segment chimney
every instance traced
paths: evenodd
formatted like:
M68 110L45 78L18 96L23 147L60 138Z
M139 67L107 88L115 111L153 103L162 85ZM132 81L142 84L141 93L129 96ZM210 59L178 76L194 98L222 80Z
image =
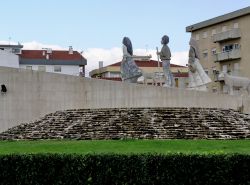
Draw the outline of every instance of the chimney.
M73 47L71 46L69 46L69 54L73 54Z
M47 49L47 54L52 54L52 48L47 48L46 51Z
M102 68L103 68L103 61L99 61L99 69Z

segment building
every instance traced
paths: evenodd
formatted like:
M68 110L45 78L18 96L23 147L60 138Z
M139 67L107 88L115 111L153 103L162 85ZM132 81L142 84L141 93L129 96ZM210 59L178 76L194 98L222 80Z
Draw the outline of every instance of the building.
M71 49L69 49L69 51L62 50L58 50L47 49L43 50L22 50L22 52L19 56L20 58L19 60L20 68L50 72L60 73L65 74L77 76L85 76L85 65L87 64L87 60L78 52Z
M19 58L17 54L20 54L23 47L23 46L19 44L17 45L0 45L0 66L8 67L19 68Z
M112 64L105 67L102 67L102 63L100 66L99 64L99 69L92 70L88 75L92 78L97 78L104 79L108 80L121 81L120 68L121 62L117 62L117 63ZM160 61L158 67L158 61L153 60L152 61L150 56L135 56L134 58L137 65L143 72L152 76L157 73L163 74L162 64ZM187 87L188 81L188 69L186 66L182 66L173 64L171 64L171 70L174 76L175 81L176 83L176 87L183 88ZM149 79L149 84L153 83L153 79Z
M186 27L186 31L191 33L191 36L197 40L199 46L201 57L200 61L203 67L213 81L213 82L208 85L209 91L216 92L221 92L228 93L227 87L223 81L218 80L218 74L223 71L228 72L232 75L246 77L250 78L250 54L249 50L250 46L250 7L245 8L217 17ZM235 88L234 90L236 94L239 89Z
M17 44L19 45L0 45L0 66L19 68L49 72L59 73L77 76L85 76L85 65L87 64L87 60L77 51L74 51L72 47L69 48L69 50L53 50L49 48L46 48L42 50L23 50L23 45Z

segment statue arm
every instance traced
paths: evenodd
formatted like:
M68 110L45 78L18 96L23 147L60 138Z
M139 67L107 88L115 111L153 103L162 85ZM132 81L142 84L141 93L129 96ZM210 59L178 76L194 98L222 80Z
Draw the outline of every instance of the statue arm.
M170 59L171 57L171 53L169 47L166 45L162 47L161 51L157 53L161 58L163 58Z
M195 62L195 52L193 48L191 47L190 46L189 54L189 58L188 62L190 71L193 73L197 70L196 69L194 62Z

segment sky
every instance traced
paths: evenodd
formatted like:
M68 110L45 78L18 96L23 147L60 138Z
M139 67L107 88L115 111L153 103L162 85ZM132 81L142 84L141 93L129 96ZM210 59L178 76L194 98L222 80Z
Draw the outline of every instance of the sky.
M188 42L190 38L190 33L186 33L185 28L190 25L246 7L250 6L250 0L212 0L208 1L192 0L90 0L14 0L10 1L0 1L0 6L2 17L0 25L0 43L15 43L19 42L24 45L24 49L40 49L44 48L61 49L66 49L70 46L73 46L74 50L83 51L83 55L88 61L86 70L88 72L98 67L98 61L103 61L105 66L122 60L122 40L124 36L130 37L136 55L146 55L151 54L155 60L155 47L161 47L160 41L162 36L166 34L170 37L170 41L169 46L172 53L172 58L171 63L185 65L187 61Z

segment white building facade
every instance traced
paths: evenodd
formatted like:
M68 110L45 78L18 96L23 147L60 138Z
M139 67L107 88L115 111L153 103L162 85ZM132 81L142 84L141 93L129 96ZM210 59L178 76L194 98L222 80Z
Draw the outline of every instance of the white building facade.
M0 66L8 67L19 68L19 56L16 54L19 54L23 46L21 45L0 45Z
M67 50L53 50L48 48L41 50L22 50L23 45L0 45L0 66L10 67L17 68L42 71L47 72L58 73L77 76L85 76L85 65L87 64L87 60L78 52L73 50L72 46Z

